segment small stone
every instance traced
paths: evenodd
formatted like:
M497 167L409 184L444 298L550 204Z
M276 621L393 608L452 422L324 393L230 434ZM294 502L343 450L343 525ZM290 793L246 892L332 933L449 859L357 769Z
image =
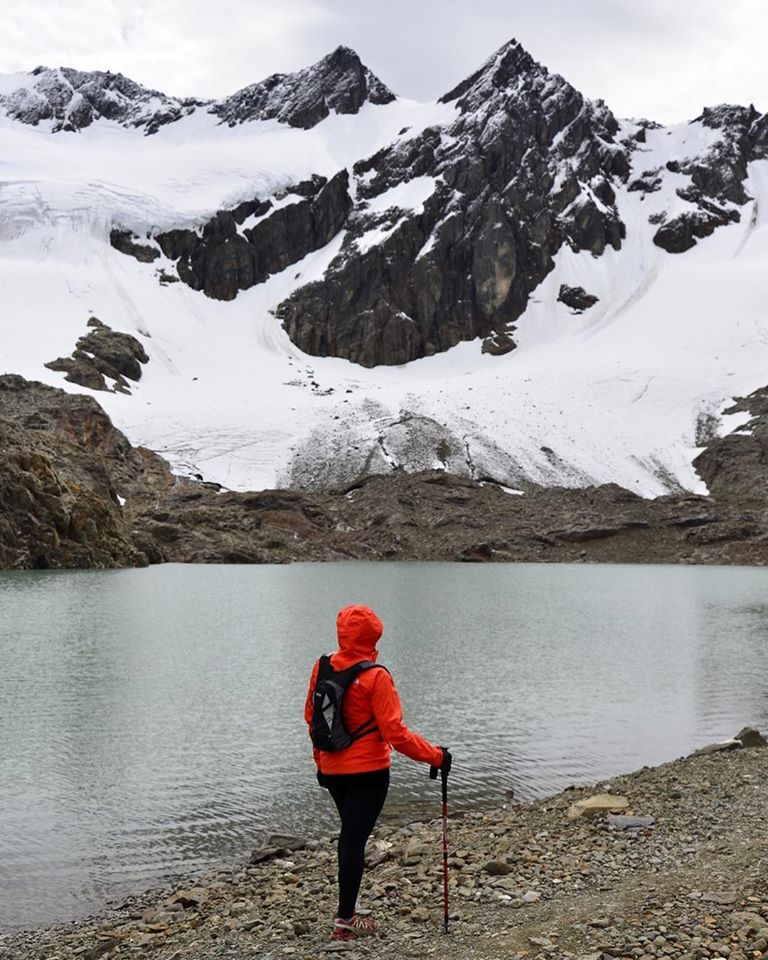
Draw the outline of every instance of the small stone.
M529 890L523 895L521 899L524 904L531 904L536 903L541 900L541 893L535 891Z
M529 937L529 941L533 946L537 946L544 949L555 947L551 940L545 937Z
M424 922L429 919L429 910L425 907L418 907L411 911L410 915L412 919Z
M636 831L650 827L655 824L655 818L651 816L638 816L616 815L609 812L607 819L609 829L616 831Z
M570 821L585 816L589 817L608 812L619 813L629 807L629 802L625 797L604 793L577 801L568 808L567 816Z
M716 891L712 892L706 892L702 894L703 901L724 905L730 905L735 903L738 901L738 897L736 893L731 891Z
M172 895L169 902L172 904L179 904L184 909L197 909L201 903L205 898L205 891L198 888L179 890Z

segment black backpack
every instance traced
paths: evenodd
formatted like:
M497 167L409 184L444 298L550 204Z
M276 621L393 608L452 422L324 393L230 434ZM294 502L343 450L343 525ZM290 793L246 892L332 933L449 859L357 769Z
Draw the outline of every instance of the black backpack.
M377 729L373 716L354 731L348 731L344 724L342 714L342 702L346 690L361 672L380 666L370 661L361 661L346 669L337 672L332 667L329 654L320 658L315 689L313 695L313 709L310 735L315 749L328 752L336 752L347 748L355 741Z

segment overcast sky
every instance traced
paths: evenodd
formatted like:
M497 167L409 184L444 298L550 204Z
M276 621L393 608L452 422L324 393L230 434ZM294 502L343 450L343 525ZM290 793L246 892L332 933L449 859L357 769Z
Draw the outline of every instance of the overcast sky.
M5 9L0 37L0 73L34 69L38 64L118 71L169 94L220 97L277 71L288 72L312 63L340 44L353 47L369 67L400 96L423 100L436 98L473 71L503 43L515 36L542 64L564 76L587 96L604 99L619 117L644 116L668 123L694 118L703 106L722 102L753 103L762 111L768 110L768 1L764 0L60 0L24 0Z

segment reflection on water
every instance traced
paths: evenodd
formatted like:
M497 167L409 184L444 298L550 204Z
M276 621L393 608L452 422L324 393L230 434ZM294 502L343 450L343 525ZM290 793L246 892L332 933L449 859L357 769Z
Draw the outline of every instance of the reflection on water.
M0 648L0 926L36 924L92 911L124 891L246 853L265 829L334 825L328 797L316 785L301 711L309 672L316 656L333 648L335 612L346 602L367 602L386 622L380 657L395 675L410 725L435 741L450 745L456 758L452 782L456 807L502 803L509 788L522 800L678 756L705 742L731 735L746 721L768 726L768 681L765 676L768 570L736 568L355 563L274 567L165 567L136 571L0 574L3 628ZM415 809L437 813L437 796L424 767L397 758L388 815Z

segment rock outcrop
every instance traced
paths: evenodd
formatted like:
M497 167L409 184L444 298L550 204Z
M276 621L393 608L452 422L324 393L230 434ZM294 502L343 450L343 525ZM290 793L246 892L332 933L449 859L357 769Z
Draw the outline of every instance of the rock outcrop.
M571 309L576 314L580 314L593 306L599 301L598 297L587 293L582 287L578 286L573 287L562 283L558 295L558 301L563 303Z
M698 473L706 483L711 493L719 499L742 503L746 511L742 518L745 529L752 529L755 519L764 515L768 501L768 387L763 387L744 398L740 398L724 411L725 415L744 413L750 417L742 426L724 436L711 439L703 451L693 462Z
M66 373L65 380L96 390L130 393L128 380L138 382L142 377L142 364L148 363L149 359L140 341L132 335L115 331L95 317L90 317L87 324L91 331L79 339L71 356L54 360L44 364L49 369ZM113 387L108 387L105 377L113 381Z
M146 489L145 480L153 473L172 482L161 460L148 451L134 449L92 398L71 394L14 376L0 376L0 566L5 568L110 567L145 565L156 556L141 549L123 519L118 490Z
M686 175L690 180L689 185L677 189L677 196L692 205L691 209L663 222L654 236L655 244L672 253L682 253L694 246L697 241L712 234L718 227L740 221L741 215L736 207L744 205L751 199L744 186L749 162L765 157L767 119L752 107L722 105L706 109L694 122L721 135L700 155L667 162L667 169L672 173ZM653 170L643 176L654 180Z
M342 227L352 204L347 173L342 171L329 181L321 177L293 186L271 200L246 202L231 211L220 211L199 230L175 230L157 234L156 240L165 256L175 262L179 278L192 287L216 299L232 300L239 291L260 283L328 243Z

